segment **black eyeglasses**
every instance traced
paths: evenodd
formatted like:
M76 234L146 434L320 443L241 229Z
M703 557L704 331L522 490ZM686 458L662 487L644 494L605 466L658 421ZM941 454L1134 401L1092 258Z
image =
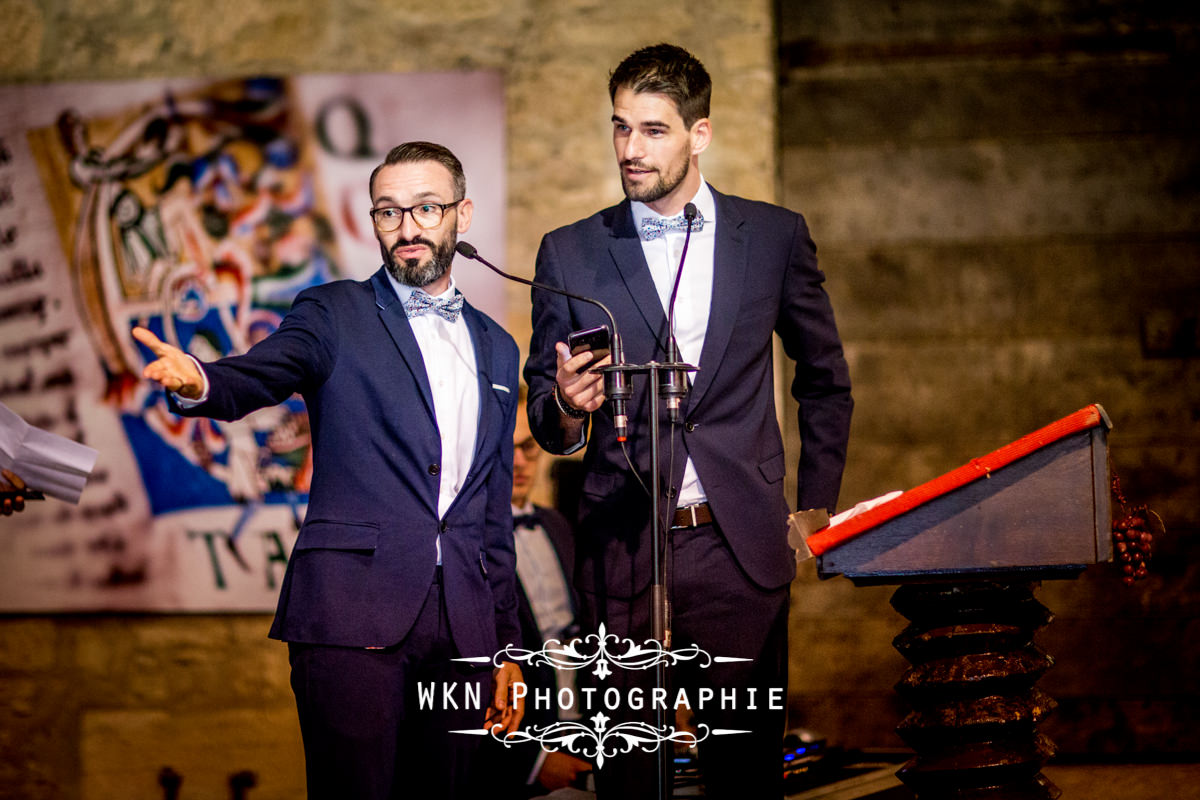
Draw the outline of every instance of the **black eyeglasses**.
M540 445L531 436L515 444L515 449L520 451L526 459L531 459L537 456L541 451Z
M422 229L431 229L440 225L444 218L446 211L459 205L464 199L460 199L449 203L443 204L428 202L409 207L384 207L373 209L369 212L377 229L382 232L392 232L401 227L405 213L411 214L413 221Z

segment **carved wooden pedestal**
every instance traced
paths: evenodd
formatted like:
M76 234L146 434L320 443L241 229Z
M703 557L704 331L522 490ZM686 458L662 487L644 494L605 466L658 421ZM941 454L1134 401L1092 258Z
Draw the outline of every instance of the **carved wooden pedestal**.
M1090 406L953 471L807 537L806 544L818 558L818 574L824 578L843 575L857 584L899 584L891 605L912 623L893 642L912 665L896 688L913 709L898 730L917 755L897 774L922 800L1042 800L1061 794L1040 772L1054 747L1036 728L1056 704L1034 686L1053 661L1033 643L1034 634L1051 620L1051 613L1032 596L1039 580L1077 577L1087 566L1112 559L1111 521L1106 436L1111 425L1101 406Z
M897 774L922 800L960 799L965 800L1054 800L1061 792L1039 772L1053 752L1053 745L1037 728L1056 703L1034 686L1054 661L1033 643L1034 633L1050 621L1053 615L1033 597L1033 584L982 581L969 583L903 585L893 594L892 606L912 623L893 641L896 648L912 664L895 687L912 710L897 729L901 737L917 754Z

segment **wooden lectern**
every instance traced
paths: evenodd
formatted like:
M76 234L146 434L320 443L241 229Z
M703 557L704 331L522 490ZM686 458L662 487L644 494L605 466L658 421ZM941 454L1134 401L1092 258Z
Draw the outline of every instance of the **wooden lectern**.
M896 688L913 709L897 729L916 754L897 774L922 800L998 800L1002 798L1058 798L1060 791L1040 773L1054 746L1036 730L1055 702L1033 685L1054 661L1034 644L1033 635L1053 617L1032 595L1039 580L1076 578L1087 566L1112 559L1110 488L1107 461L1107 434L1111 424L1101 406L1095 404L895 498L807 537L807 545L816 557L821 578L843 575L857 584L899 584L891 605L911 623L893 642L911 664Z

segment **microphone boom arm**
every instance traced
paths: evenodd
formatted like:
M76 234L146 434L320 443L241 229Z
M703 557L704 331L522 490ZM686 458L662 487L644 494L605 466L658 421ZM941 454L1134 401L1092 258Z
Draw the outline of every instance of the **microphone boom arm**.
M476 260L506 279L591 304L601 309L609 319L612 333L611 340L612 366L603 369L606 397L612 404L615 430L618 441L626 442L628 420L625 403L632 397L632 388L625 370L623 347L614 315L603 303L598 300L573 293L566 290L513 275L502 270L482 257L474 246L464 241L459 241L455 248L457 253L469 259Z

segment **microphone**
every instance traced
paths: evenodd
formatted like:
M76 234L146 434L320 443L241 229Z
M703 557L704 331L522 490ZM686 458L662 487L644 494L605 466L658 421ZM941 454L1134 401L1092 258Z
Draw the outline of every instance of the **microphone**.
M478 261L499 275L509 280L591 304L601 309L609 319L612 333L611 344L612 365L604 370L605 395L612 407L615 432L618 442L627 441L628 427L627 402L632 398L632 388L626 371L619 368L625 366L623 347L614 316L608 308L598 300L569 292L560 288L522 278L505 272L479 255L477 249L467 242L459 240L455 251L466 258Z
M692 230L692 225L698 213L696 206L690 202L684 206L683 215L688 224L673 287L668 306L668 338L666 352L666 359L669 364L679 363L680 355L675 335L674 312L676 299ZM660 396L664 398L669 422L676 425L680 422L680 407L681 399L688 392L686 375L681 369L664 370L659 388Z

